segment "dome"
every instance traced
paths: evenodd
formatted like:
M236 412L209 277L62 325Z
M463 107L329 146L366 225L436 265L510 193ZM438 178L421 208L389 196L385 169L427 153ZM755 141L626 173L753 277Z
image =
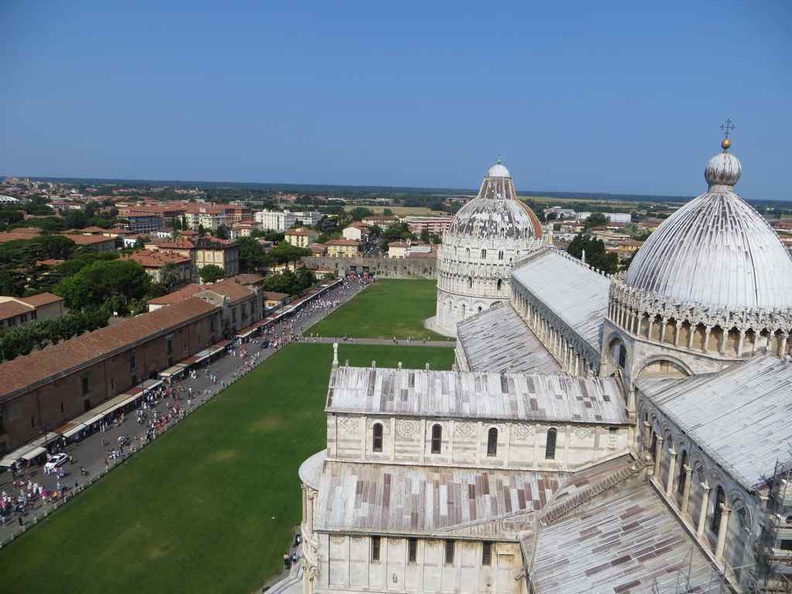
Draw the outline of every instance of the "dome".
M502 177L504 178L511 177L511 175L507 168L499 161L488 170L487 177Z
M733 186L741 176L740 160L725 151L708 161L705 172L709 190L682 207L660 225L636 254L625 278L626 285L680 303L694 303L734 311L757 308L772 309L792 308L792 258L774 231L761 215L733 191Z
M507 238L522 239L541 238L542 234L541 224L531 209L517 199L512 179L506 167L501 164L500 160L488 170L477 197L461 208L456 215L449 232L453 234L482 238Z
M721 185L734 186L741 177L742 169L739 160L735 157L724 151L710 159L705 169L705 179L710 186L717 185Z

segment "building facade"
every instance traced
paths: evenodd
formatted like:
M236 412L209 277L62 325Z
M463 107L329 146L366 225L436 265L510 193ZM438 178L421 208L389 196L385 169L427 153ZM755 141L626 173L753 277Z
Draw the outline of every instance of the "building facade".
M303 498L302 593L403 592L514 592L536 594L570 594L595 592L700 593L783 593L792 589L792 422L792 366L789 355L792 261L778 239L733 190L741 169L727 143L705 169L709 190L663 222L637 254L627 275L609 277L547 246L534 247L511 264L509 297L457 324L456 371L354 368L333 363L327 399L327 449L306 460L300 469ZM471 225L470 236L479 241L481 230Z

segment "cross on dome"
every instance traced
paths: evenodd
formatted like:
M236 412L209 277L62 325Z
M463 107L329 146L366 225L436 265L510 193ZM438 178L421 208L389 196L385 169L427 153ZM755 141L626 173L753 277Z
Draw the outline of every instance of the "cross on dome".
M724 134L724 139L721 144L724 151L726 151L731 147L731 142L729 138L730 134L735 128L734 124L730 118L727 119L720 127Z

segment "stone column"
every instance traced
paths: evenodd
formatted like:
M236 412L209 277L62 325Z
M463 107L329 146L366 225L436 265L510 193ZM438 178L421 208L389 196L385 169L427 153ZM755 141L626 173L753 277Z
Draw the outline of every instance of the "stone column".
M718 351L720 355L724 355L725 353L729 332L722 329L721 339Z
M780 351L779 356L783 357L787 354L788 342L789 334L787 333L783 333L782 336Z
M659 333L659 341L660 343L664 342L667 321L666 318L661 318L660 325L661 323L661 325Z
M684 482L682 499L680 511L683 516L687 513L689 504L691 485L692 467L688 465L684 466L685 475Z
M706 482L701 483L702 493L701 507L700 510L697 527L697 535L700 539L703 537L709 501L710 487Z
M744 342L746 333L745 329L740 329L739 333L738 350L737 356L742 358L742 354L744 346Z
M655 454L654 469L654 477L661 483L661 479L660 475L663 449L662 445L664 440L663 436L657 435L656 442Z
M674 346L678 346L679 333L680 327L680 321L675 319L674 328L673 344Z
M651 439L651 425L649 421L644 421L643 425L645 430L643 438L643 449L648 451L651 445L650 437Z
M691 322L689 325L689 334L687 342L687 349L690 350L692 349L692 345L694 336L697 326L698 325L695 325Z
M715 554L717 561L722 563L724 559L724 552L729 520L732 509L725 504L721 504L721 514L719 526L718 536Z
M712 328L711 326L706 326L705 329L705 333L702 351L703 353L707 353L708 351L708 343Z
M677 456L677 451L674 450L672 445L672 447L668 449L669 459L668 474L666 484L666 497L671 498L673 491L674 482L675 474L675 468Z

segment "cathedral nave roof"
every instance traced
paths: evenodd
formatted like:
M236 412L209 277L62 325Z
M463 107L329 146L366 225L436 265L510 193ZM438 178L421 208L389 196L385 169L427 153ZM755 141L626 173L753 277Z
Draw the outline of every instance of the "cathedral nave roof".
M528 327L509 303L505 303L461 322L457 324L457 335L471 371L480 371L522 373L562 374L563 370L547 349Z
M622 384L618 379L594 377L584 378L564 375L516 374L376 368L338 367L332 371L326 411L333 413L350 413L472 419L500 419L508 421L568 422L596 424L624 424L628 422Z
M602 323L607 314L611 279L591 269L572 257L554 250L546 248L526 259L512 274L513 283L524 287L586 342L599 353Z
M792 363L772 356L762 356L715 374L700 375L684 379L644 379L637 382L638 388L711 457L720 464L747 489L752 489L774 473L776 461L787 462L792 458Z

